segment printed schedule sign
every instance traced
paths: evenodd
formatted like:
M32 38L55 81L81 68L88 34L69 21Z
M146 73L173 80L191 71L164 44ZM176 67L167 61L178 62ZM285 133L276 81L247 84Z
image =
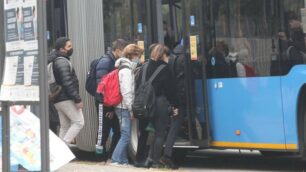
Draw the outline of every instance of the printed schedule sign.
M38 51L37 28L37 0L4 0L4 19L5 43L6 49L3 82L0 91L0 100L5 101L39 101L39 86L38 79L39 75L38 70Z

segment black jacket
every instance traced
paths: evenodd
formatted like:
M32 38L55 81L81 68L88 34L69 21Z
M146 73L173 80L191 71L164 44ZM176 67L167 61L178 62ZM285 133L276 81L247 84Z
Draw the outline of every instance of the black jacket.
M102 56L96 67L96 84L98 85L100 82L103 76L107 75L110 72L114 70L115 62L116 61L115 56L111 53L113 52L107 52L106 54ZM96 102L97 103L101 103L103 102L103 98L101 94L96 94L95 98ZM104 110L107 111L113 111L114 108L104 107Z
M176 92L175 80L169 67L168 64L163 61L159 60L160 61L155 61L150 59L148 62L148 65L146 77L146 81L151 77L154 72L160 65L164 64L168 65L157 75L157 77L153 80L152 85L154 87L155 93L157 97L161 96L165 96L172 106L177 107L178 107L179 103L178 100L178 96ZM139 86L141 82L142 71L143 67L140 70L140 75L136 80L136 85Z
M82 101L80 96L79 93L79 82L74 69L69 63L70 58L66 56L57 51L52 51L49 56L48 59L48 63L53 62L53 69L55 78L58 85L62 86L62 89L59 95L55 98L54 103L56 103L68 100L72 100L76 103L80 103ZM60 58L56 58L59 57L63 57L66 59Z
M116 62L114 55L113 56L112 52L109 52L102 56L102 57L98 63L96 67L96 84L98 85L100 82L101 78L113 70L114 70L115 60Z

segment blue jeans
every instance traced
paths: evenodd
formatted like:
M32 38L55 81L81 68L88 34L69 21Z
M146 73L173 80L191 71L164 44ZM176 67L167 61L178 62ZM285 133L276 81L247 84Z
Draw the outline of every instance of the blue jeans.
M131 120L129 112L127 109L116 108L115 110L116 114L118 117L121 128L121 135L120 139L117 144L112 156L112 162L116 162L121 164L125 164L128 163L128 158L127 151L128 145L130 141L131 135Z

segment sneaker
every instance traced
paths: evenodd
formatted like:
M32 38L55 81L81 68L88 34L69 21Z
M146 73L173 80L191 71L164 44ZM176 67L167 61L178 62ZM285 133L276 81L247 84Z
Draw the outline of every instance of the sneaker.
M117 162L113 162L109 164L112 166L117 166L117 167L121 165Z
M149 123L146 128L145 130L149 132L150 132L154 133L155 131L155 129L152 123Z
M167 168L174 169L172 170L178 169L178 166L174 163L170 157L163 155L165 156L162 156L159 162Z
M151 169L152 168L157 168L158 169L165 168L165 164L164 166L163 164L159 162L157 163L152 163Z
M126 163L122 163L124 164L119 164L123 167L131 167L130 164Z

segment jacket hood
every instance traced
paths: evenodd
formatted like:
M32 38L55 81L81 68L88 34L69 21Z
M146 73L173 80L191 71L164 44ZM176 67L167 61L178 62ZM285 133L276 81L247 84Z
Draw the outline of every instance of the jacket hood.
M52 62L57 56L56 51L54 48L49 54L48 57L48 63Z
M65 55L54 49L49 53L48 58L48 63L50 63L56 59L58 57L64 57L68 59L69 61L69 57L68 57Z
M117 61L116 59L115 66L117 68L119 68L121 66L128 66L132 69L135 69L137 65L138 64L134 63L128 59L124 57L119 58Z

